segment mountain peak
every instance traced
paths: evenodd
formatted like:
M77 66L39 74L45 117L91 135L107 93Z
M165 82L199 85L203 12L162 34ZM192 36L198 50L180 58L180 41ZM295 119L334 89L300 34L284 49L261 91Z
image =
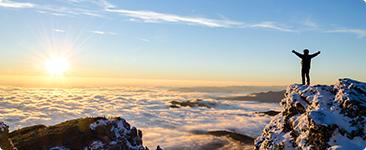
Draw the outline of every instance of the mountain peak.
M281 102L283 109L279 114L275 116L265 128L262 133L255 141L256 149L344 149L364 149L366 145L366 83L346 78L347 79L341 79L334 85L321 85L309 86L297 84L290 85L286 90L285 97Z

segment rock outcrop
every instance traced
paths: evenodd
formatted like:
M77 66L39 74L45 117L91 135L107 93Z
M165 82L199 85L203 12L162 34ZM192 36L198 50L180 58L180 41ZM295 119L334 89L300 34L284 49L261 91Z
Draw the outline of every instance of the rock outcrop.
M174 100L170 102L172 104L168 107L172 108L189 107L202 107L211 108L216 106L216 103L211 102L200 99L197 99L193 101L188 100L184 101L176 101Z
M9 138L9 128L5 123L1 122L0 123L0 149L3 148L1 149L10 150L16 150L16 149L13 144L12 142Z
M295 84L288 87L284 99L280 102L283 109L279 114L275 116L265 128L262 133L255 141L255 145L256 149L313 149L317 150L330 149L364 149L366 146L366 83L364 83L349 79L340 79L336 85L330 86L321 85L309 86Z
M37 126L26 127L12 132L6 137L2 137L3 140L7 139L11 144L11 140L17 149L21 150L26 149L33 150L66 150L73 149L96 150L147 150L148 148L143 146L142 137L142 132L134 127L131 127L127 121L119 117L114 118L96 117L94 118L84 118L67 121L53 126L35 125ZM9 146L1 143L0 147L7 150ZM7 126L3 125L7 130Z

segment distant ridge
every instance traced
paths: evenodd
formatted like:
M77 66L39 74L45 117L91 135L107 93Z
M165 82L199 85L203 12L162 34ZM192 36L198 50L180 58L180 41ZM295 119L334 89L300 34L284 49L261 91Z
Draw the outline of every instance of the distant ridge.
M269 91L278 91L283 90L287 87L283 86L230 86L220 87L208 86L204 86L202 87L188 87L174 88L170 89L170 91L187 92L196 92L215 93L242 93L246 94L253 93Z
M223 97L219 97L215 99L232 100L249 101L253 101L269 103L278 103L284 98L285 90L281 91L273 91L265 92L253 93L249 95L245 96L241 96Z

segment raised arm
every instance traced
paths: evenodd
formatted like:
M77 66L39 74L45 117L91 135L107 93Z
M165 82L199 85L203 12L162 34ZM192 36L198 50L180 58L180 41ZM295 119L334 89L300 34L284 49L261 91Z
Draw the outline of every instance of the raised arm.
M319 55L320 53L320 51L317 52L313 54L309 56L311 56L311 58L313 58Z
M299 57L302 58L303 56L303 55L299 53L294 50L292 50L292 54L293 53Z

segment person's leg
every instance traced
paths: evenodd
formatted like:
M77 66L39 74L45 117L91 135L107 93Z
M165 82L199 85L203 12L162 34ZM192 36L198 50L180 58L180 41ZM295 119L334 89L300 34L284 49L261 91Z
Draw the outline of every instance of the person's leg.
M309 74L310 70L307 70L305 74L307 79L307 85L310 85L310 75Z
M305 85L305 70L303 69L301 70L302 84Z

